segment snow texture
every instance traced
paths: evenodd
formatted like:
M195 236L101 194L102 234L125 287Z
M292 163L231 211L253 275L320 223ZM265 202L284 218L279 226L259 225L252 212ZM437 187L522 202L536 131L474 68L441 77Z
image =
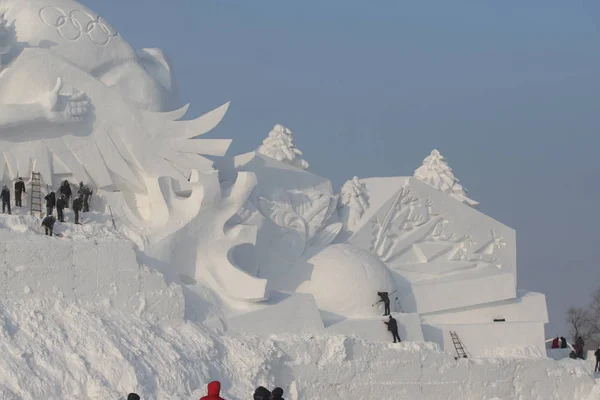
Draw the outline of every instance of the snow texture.
M264 140L262 145L257 149L257 152L264 155L279 161L287 163L298 168L305 169L309 168L309 163L302 158L303 154L295 145L291 130L277 123L269 133L268 137Z
M517 291L516 237L514 230L477 211L439 152L434 151L412 177L352 179L336 194L329 180L311 173L288 128L277 124L257 151L226 158L231 139L198 139L219 124L228 109L229 102L195 119L182 120L189 107L180 105L172 65L161 49L134 50L106 20L74 0L5 0L0 25L0 165L0 179L11 187L16 177L24 176L29 191L31 172L41 173L44 195L63 180L82 181L94 189L92 211L81 214L83 225L74 225L72 210L66 209L66 222L56 222L54 238L42 235L39 215L30 215L28 191L23 208L13 207L13 215L0 215L0 399L118 398L135 390L145 399L196 399L205 394L205 385L216 378L222 382L225 399L246 400L256 386L283 386L288 399L544 399L586 399L599 393L587 362L544 358L544 324L548 319L544 295ZM392 292L392 309L404 342L394 345L383 321L377 291ZM449 331L456 331L472 358L455 360Z
M467 197L466 191L455 176L445 160L438 150L434 149L429 156L424 159L422 166L415 170L414 177L449 195L451 197L470 206L477 206L479 203Z

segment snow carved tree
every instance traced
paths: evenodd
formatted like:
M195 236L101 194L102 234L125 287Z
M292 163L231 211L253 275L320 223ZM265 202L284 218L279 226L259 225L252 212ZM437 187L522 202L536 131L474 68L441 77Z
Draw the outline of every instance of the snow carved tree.
M368 201L368 195L364 187L357 177L353 177L353 179L347 181L343 186L340 193L339 207L346 225L347 230L353 228L360 220L369 206Z
M447 194L459 201L473 207L477 206L479 203L467 197L467 190L460 185L458 180L454 175L444 158L439 151L434 149L429 156L424 159L422 166L415 171L414 177Z
M302 158L303 153L297 148L293 142L292 132L287 128L277 123L262 144L257 150L258 153L288 164L298 168L305 169L309 168L309 163Z

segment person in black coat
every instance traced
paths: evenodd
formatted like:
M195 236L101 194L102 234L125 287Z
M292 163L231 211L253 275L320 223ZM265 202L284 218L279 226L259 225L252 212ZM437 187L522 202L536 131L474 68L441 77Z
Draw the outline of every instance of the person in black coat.
M6 184L4 185L0 194L0 196L2 199L2 213L6 213L6 206L8 209L8 214L11 214L10 195L10 191Z
M72 195L72 190L68 180L64 180L66 181L63 181L59 189L60 194L65 196L65 208L69 208L69 205L70 199Z
M19 177L17 183L16 181L14 186L15 194L15 206L20 207L22 206L22 202L21 197L22 197L22 193L26 193L26 189L25 184L23 181L23 178Z
M47 215L51 215L53 214L53 210L56 205L56 197L55 192L51 192L45 196L47 212Z
M66 205L66 197L63 193L58 199L56 203L57 214L59 222L64 222L64 218L63 211Z
M271 396L272 396L271 399L274 400L285 400L283 397L283 393L284 393L283 389L279 387L273 389Z
M376 303L377 304L381 303L382 302L384 303L385 311L383 315L383 316L387 316L390 315L390 301L388 292L377 292L377 293L381 300Z
M55 217L51 215L47 215L42 221L42 225L45 229L45 235L53 236L53 227L56 221Z
M562 337L560 337L560 348L567 348L567 342L566 338Z
M261 386L256 389L254 394L253 396L253 400L271 400L271 392L267 389Z
M83 204L83 212L89 212L89 205L90 199L92 195L92 191L88 187L83 184L83 182L80 182L79 187L78 193L81 198L82 196Z
M134 393L129 393L127 399L128 400L140 400L140 396L138 394Z
M398 333L398 327L396 319L394 319L390 314L388 323L384 321L384 322L387 326L388 331L392 332L394 343L401 342L401 340Z
M73 201L73 208L75 220L75 224L79 224L79 212L81 211L82 207L82 200L80 196L77 196Z

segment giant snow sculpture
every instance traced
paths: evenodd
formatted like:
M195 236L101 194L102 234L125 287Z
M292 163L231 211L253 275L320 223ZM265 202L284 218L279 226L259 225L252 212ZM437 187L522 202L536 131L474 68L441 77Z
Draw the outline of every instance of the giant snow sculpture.
M330 181L311 172L289 129L277 124L256 151L226 159L230 139L197 139L220 123L228 107L228 103L194 120L182 120L188 106L180 107L172 66L159 49L133 50L115 28L97 14L73 0L5 0L0 29L0 175L5 182L40 171L45 185L55 188L64 179L89 183L114 213L123 232L136 244L137 260L132 248L125 249L103 244L88 244L98 259L90 274L98 273L101 259L114 265L106 279L93 281L80 271L76 245L66 244L59 271L45 270L41 276L34 273L38 265L28 254L26 243L8 245L0 234L0 255L23 264L23 271L13 271L7 263L0 263L16 286L27 281L26 290L2 291L28 297L32 291L42 296L52 292L43 286L46 281L56 282L67 298L94 302L107 295L126 312L161 314L163 320L181 318L185 311L203 309L192 317L223 329L244 330L244 324L255 316L294 332L330 330L380 340L379 308L373 306L377 291L397 291L391 308L409 339L435 341L452 352L448 331L458 331L473 355L486 354L497 347L519 345L543 346L543 324L548 321L544 295L517 291L515 231L472 208L478 203L470 199L438 151L434 150L412 177L350 179L337 194ZM306 308L299 322L289 310L295 307ZM215 156L219 172L204 155Z

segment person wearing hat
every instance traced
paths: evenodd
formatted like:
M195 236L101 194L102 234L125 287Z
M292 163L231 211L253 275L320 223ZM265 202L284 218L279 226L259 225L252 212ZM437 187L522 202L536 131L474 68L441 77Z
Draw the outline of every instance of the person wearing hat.
M284 393L283 389L279 387L278 387L274 389L273 388L272 394L270 395L272 395L271 399L274 400L285 400L283 397L283 393Z

